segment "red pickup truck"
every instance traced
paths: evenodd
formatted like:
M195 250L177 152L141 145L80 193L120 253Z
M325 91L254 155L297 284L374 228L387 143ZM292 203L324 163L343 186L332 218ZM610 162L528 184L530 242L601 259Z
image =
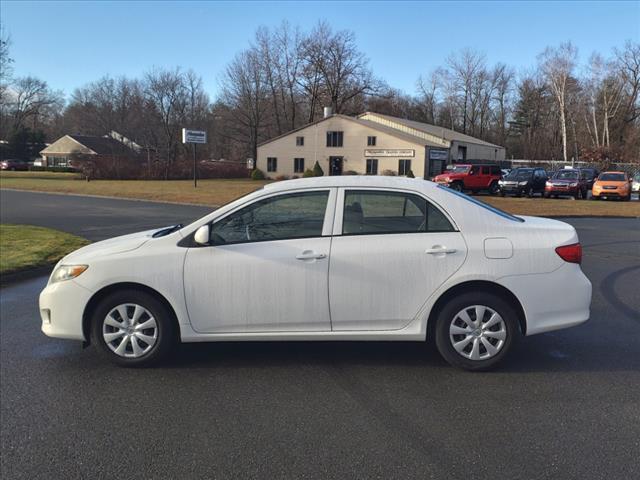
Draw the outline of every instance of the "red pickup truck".
M484 190L495 195L498 191L498 182L502 177L502 173L499 165L481 165L457 164L450 167L443 173L433 178L434 182L447 186L458 191L469 190L474 193Z

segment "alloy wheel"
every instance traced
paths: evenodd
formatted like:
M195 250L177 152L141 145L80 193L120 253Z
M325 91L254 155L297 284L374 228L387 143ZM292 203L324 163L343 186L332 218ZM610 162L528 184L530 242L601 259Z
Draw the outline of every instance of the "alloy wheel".
M459 355L472 360L486 360L498 354L504 345L507 337L506 324L500 314L488 306L480 305L472 305L462 309L452 319L449 329L449 338L452 345Z
M110 310L103 321L102 335L105 343L116 355L127 358L138 358L149 352L154 346L158 339L158 325L151 312L141 305L130 303L126 303L117 306Z

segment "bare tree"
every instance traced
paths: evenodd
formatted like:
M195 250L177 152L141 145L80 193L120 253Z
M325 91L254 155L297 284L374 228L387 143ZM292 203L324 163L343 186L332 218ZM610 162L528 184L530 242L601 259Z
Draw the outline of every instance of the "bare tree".
M575 68L577 59L577 49L569 41L556 48L548 47L538 56L539 65L541 70L550 86L557 103L560 120L563 160L568 162L567 147L567 126L566 115L567 93L567 83Z
M467 126L469 122L475 123L476 107L476 103L479 99L478 95L474 95L474 86L477 82L479 73L484 70L486 61L484 55L471 49L466 48L457 54L450 55L447 59L447 63L452 77L459 93L459 101L461 105L462 115L462 129L463 133L467 133Z
M248 149L246 153L251 155L255 163L257 156L257 146L261 138L267 111L268 85L265 79L258 52L253 48L237 55L227 67L222 80L222 100L229 108L228 113L233 123L233 129L226 134L237 140L248 141Z

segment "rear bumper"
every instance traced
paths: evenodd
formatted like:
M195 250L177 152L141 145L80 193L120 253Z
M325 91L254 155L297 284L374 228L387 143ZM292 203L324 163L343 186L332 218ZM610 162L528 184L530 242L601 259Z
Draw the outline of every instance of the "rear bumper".
M566 263L552 273L529 275L521 275L504 277L498 282L515 294L521 303L525 314L527 327L526 336L570 327L581 324L589 319L592 290L592 285L577 264Z
M39 304L42 323L42 332L50 337L78 340L85 340L82 325L84 309L92 295L90 291L81 286L73 280L68 280L49 285L40 293Z

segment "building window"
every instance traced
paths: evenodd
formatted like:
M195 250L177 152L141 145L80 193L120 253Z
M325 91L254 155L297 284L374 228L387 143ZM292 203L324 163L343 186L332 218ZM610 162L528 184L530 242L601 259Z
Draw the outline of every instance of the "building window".
M458 151L457 160L460 161L465 161L467 158L467 147L465 146L460 146L458 147Z
M343 145L343 132L341 131L327 131L327 141L326 146L329 147L342 147Z
M47 156L47 166L56 167L68 167L69 165L68 157Z
M369 175L377 175L378 173L378 159L367 159L366 162L366 174Z
M368 136L367 139L367 146L376 146L376 136Z
M296 146L304 146L304 137L302 136L297 136L296 139Z
M269 172L273 172L277 171L277 158L275 157L268 157L267 160L267 171Z
M398 175L407 175L408 173L411 169L411 160L409 159L400 159L399 162Z
M304 171L304 158L294 158L294 173L303 173Z

